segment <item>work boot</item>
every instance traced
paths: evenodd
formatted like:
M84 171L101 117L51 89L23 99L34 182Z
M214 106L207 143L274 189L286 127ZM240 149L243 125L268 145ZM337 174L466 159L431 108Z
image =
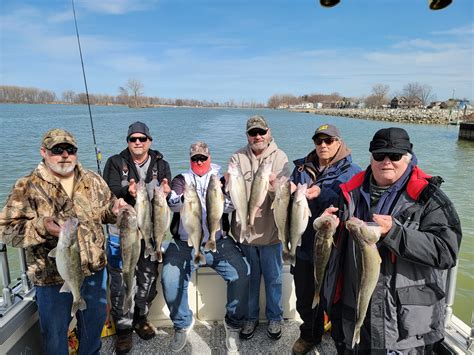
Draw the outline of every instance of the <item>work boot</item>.
M153 338L156 334L156 328L145 318L143 318L133 325L134 330L139 337L144 340L149 340Z
M303 355L308 353L313 349L314 345L312 342L309 342L305 340L300 337L300 338L297 339L292 348L292 353L295 355Z
M115 345L115 351L117 355L120 355L127 354L131 351L133 343L132 336L132 329L122 329L124 330L117 329L117 335Z

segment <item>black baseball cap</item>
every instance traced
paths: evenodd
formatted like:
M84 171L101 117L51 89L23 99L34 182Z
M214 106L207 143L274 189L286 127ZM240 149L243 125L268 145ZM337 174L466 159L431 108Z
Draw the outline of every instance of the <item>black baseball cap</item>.
M401 154L412 153L412 148L413 146L410 140L408 133L404 129L395 127L388 128L382 129L376 132L370 144L369 151L372 153L399 153Z

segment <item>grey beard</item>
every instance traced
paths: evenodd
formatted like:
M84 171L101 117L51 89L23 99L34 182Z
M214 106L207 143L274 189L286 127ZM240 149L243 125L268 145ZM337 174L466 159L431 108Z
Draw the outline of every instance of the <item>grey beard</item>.
M46 166L50 169L56 174L64 177L69 175L74 169L76 165L77 164L72 164L69 166L62 167L58 164L52 164L45 161Z

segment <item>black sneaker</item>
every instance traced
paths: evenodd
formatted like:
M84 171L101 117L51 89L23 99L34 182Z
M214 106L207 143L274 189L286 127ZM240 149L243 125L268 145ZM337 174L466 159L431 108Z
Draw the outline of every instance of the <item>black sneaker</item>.
M269 321L268 323L267 330L267 334L270 339L272 339L276 340L281 338L282 331L281 330L281 321Z
M243 326L240 332L239 337L244 340L247 340L252 338L256 329L257 325L258 325L258 321L246 321Z

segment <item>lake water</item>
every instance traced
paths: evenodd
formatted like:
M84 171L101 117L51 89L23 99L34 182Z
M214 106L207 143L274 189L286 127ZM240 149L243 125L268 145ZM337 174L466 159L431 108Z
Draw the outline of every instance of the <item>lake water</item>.
M126 148L126 134L129 124L138 120L147 123L154 139L152 147L159 150L170 164L173 176L188 169L188 150L191 143L201 139L209 144L213 161L227 168L226 162L233 152L246 144L245 123L248 116L260 114L267 118L277 144L293 160L304 156L314 148L311 138L316 127L324 123L336 124L353 153L353 160L364 169L369 163L368 145L376 130L390 126L397 126L408 130L421 168L429 174L442 176L445 181L442 188L454 203L461 218L463 233L460 255L454 313L469 324L474 306L474 275L472 265L474 258L474 195L473 191L474 161L474 142L458 141L458 127L454 126L401 124L271 110L170 108L136 109L115 107L92 107L97 142L104 158L102 169L107 158ZM60 127L69 130L76 136L79 147L79 159L85 167L96 170L95 155L87 106L45 105L18 105L2 104L0 108L0 128L4 135L0 141L0 204L2 208L14 182L20 177L29 173L40 161L39 149L42 136L49 128ZM9 258L12 269L18 268L16 251L9 248Z

